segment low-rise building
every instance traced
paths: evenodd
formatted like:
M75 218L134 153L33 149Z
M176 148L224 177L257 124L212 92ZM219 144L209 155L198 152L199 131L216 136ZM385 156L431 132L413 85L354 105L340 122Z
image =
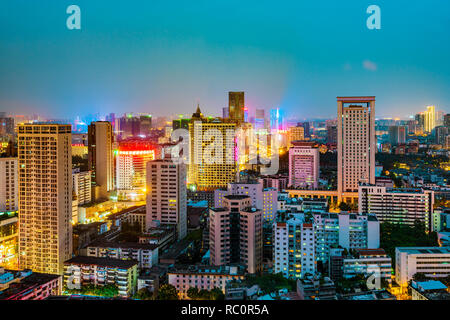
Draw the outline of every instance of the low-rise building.
M119 295L125 297L132 296L136 291L137 285L138 265L138 261L134 260L122 260L109 258L105 258L81 256L78 256L64 262L64 285L68 287L72 284L74 286L79 286L92 285L96 286L113 285L117 286Z
M379 275L381 279L385 279L387 280L391 278L392 263L392 259L388 256L384 250L380 248L381 249L355 249L354 256L350 257L343 258L343 278L351 278L361 274L365 276L369 276L374 273L376 276Z
M0 268L0 300L43 300L52 295L57 295L61 294L62 282L62 277L58 275L38 273L34 273L30 270L16 271Z
M411 292L411 296L412 300L450 300L450 294L446 285L439 281L433 280L423 281L419 282L413 281L410 286Z
M137 260L139 269L150 269L158 263L158 246L154 244L146 244L127 242L117 242L95 241L87 246L86 250L83 250L86 256L91 257L97 257L110 258L124 260Z
M327 277L320 279L317 277L307 277L306 279L297 279L297 294L300 300L336 300L336 288L334 283L331 279Z
M407 287L410 280L412 280L416 273L421 273L429 277L447 277L450 273L450 247L396 247L396 257L395 261L396 265L395 270L395 279L398 284L403 287Z
M187 298L187 292L189 288L196 288L199 290L211 290L215 288L218 288L222 290L224 295L227 282L231 280L244 280L244 269L239 266L198 266L190 265L192 266L180 267L174 267L168 271L168 283L174 286L178 290L180 298L184 299Z

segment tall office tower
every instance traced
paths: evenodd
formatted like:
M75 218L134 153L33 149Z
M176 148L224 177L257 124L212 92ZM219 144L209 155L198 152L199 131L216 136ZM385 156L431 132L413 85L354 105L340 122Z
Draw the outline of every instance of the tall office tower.
M435 126L440 126L444 125L444 112L440 110L438 111L436 111L435 116Z
M19 269L30 269L37 272L56 274L63 274L63 262L71 258L72 252L72 226L70 222L72 217L72 174L71 147L71 126L56 124L22 124L18 126L19 178Z
M286 213L286 215L281 215L273 225L273 257L274 273L282 273L287 278L303 278L307 273L312 275L316 274L315 243L314 229L312 223L305 223L304 214L292 214Z
M348 250L351 249L364 248L375 249L379 248L380 242L380 223L374 214L332 213L314 213L315 244L316 252L316 259L323 262L328 262L331 248L339 246Z
M179 118L172 121L172 129L175 130L180 129L184 129L188 130L189 129L189 125L190 119Z
M311 137L310 124L309 122L300 122L296 125L304 128L304 135L306 138L310 138Z
M305 139L304 132L304 128L300 126L295 126L297 127L290 127L288 130L288 148L290 148L293 141L301 141Z
M207 191L227 186L228 182L235 182L236 176L235 137L236 122L222 122L219 118L212 119L204 118L198 105L196 112L192 116L189 126L189 134L190 138L189 147L189 159L188 184L191 190ZM223 137L218 137L222 145L221 153L217 154L213 151L218 150L212 145L214 138L208 135L212 133L219 134Z
M152 115L148 114L141 114L139 118L140 125L139 126L139 131L141 136L149 136L152 126Z
M132 137L136 137L140 135L141 133L141 128L140 126L141 122L139 117L132 116L134 115L132 114L126 114L120 118L119 121L119 134L122 139L126 139Z
M85 171L81 172L79 168L72 170L73 186L73 190L76 196L78 201L78 205L86 204L91 202L92 191L91 190L92 185L91 178L91 171Z
M209 225L210 235L209 239L210 249L210 263L217 266L237 263L245 265L248 273L255 273L262 270L262 258L263 250L262 215L261 211L251 206L251 197L242 195L230 195L224 197L224 207L210 209Z
M224 119L228 119L229 117L229 109L228 107L224 107L223 109L222 107L222 118Z
M5 136L10 136L14 135L14 118L8 117L3 113L0 116L0 137Z
M250 196L252 201L251 205L256 208L261 210L263 215L263 219L267 221L272 221L275 217L278 209L277 204L278 191L273 188L263 188L263 181L253 182L250 181L246 183L235 182L237 183L229 183L227 190L221 189L216 189L214 192L214 207L219 208L224 206L224 197L228 195L243 195Z
M0 157L0 212L13 211L18 211L18 159L11 157Z
M155 221L165 225L169 224L177 226L177 233L179 241L187 235L187 207L186 174L186 166L183 164L177 164L168 158L164 160L156 160L147 162L147 176L146 219L146 230L153 225L151 224Z
M283 110L279 108L275 108L270 110L270 132L273 133L278 133L278 132L286 130L286 122Z
M415 115L415 119L417 122L418 126L422 128L423 130L425 127L425 116L424 112L421 112Z
M263 109L256 109L255 114L254 127L256 131L265 129L265 110Z
M439 126L435 127L435 142L440 145L445 146L446 140L446 138L448 134L448 128L444 126Z
M389 129L389 140L392 146L393 145L405 144L406 142L407 127L405 126L401 126L395 125L397 126L390 126Z
M120 141L119 145L116 164L117 190L119 198L128 200L137 201L145 200L146 194L146 166L148 161L155 160L155 152L153 144L144 140L131 139L131 140Z
M416 220L423 222L427 230L432 230L432 220L434 201L434 192L430 190L399 188L390 188L371 185L359 185L358 204L360 212L375 214L380 222L388 222L413 226Z
M444 126L445 126L450 129L450 114L445 114L444 117Z
M427 110L424 113L424 129L425 131L430 133L435 128L436 124L436 117L435 106L427 106Z
M104 121L97 121L91 123L88 128L88 169L92 174L92 200L95 201L102 199L107 199L110 191L114 190L114 171L112 143L113 143L113 135L111 123Z
M337 125L327 125L326 130L327 128L327 143L332 144L337 144Z
M338 142L337 146L338 152L338 196L341 198L344 192L358 192L358 182L375 183L375 158L376 146L375 123L375 97L337 97L338 109Z
M406 123L407 129L407 133L410 133L415 134L418 130L418 124L417 120L407 120Z
M241 123L245 121L245 113L244 115L245 110L244 109L245 107L244 92L229 92L229 118L234 121L238 123Z
M292 143L293 146L289 150L289 185L293 187L299 187L311 189L318 189L319 173L319 150L314 142L297 141Z

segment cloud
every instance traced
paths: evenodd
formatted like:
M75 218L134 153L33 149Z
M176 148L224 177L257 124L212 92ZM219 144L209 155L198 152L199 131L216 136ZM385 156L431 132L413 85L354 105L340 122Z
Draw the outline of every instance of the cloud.
M377 70L377 66L376 63L373 62L369 60L365 60L364 59L363 64L364 69L371 71L375 71Z
M345 65L344 63L343 69L346 71L348 71L352 69L352 67L350 63L346 63Z

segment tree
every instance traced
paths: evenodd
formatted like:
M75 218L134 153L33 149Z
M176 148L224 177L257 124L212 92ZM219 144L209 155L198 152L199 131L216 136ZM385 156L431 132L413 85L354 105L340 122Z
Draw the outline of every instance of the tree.
M424 281L428 280L425 274L420 272L413 274L413 280L416 281Z
M210 291L210 300L224 300L225 298L225 297L222 291L218 288L215 288Z
M176 289L173 285L167 284L165 284L161 286L158 292L157 299L158 300L178 300L178 293Z
M351 209L350 205L349 204L345 202L341 202L339 205L339 209L342 211L350 211Z
M133 298L139 300L153 300L153 293L148 290L149 289L144 287L137 291Z
M187 295L190 299L194 300L198 298L199 294L199 292L197 288L195 287L190 287L187 291Z

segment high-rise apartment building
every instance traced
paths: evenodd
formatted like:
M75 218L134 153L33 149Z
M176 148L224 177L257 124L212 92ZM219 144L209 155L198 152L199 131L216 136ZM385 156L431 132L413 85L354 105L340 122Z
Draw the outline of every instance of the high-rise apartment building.
M177 231L178 239L183 239L187 233L187 202L186 179L186 168L184 164L177 164L168 159L163 160L156 160L147 162L147 187L146 210L146 228L151 227L154 220L165 225L177 225Z
M290 148L293 141L300 141L305 140L304 132L304 128L300 126L296 126L298 127L290 127L288 130L288 142L287 147Z
M330 254L330 249L334 247L339 246L348 250L351 249L364 248L375 249L379 248L380 242L380 224L375 215L371 214L335 213L313 213L314 220L315 236L316 259L324 262L328 261Z
M359 200L358 204L360 212L375 214L380 222L386 222L403 224L413 226L416 220L424 223L427 230L431 230L434 201L434 192L430 190L403 188L393 188L371 185L359 185Z
M37 272L56 274L63 274L63 262L70 258L72 254L72 176L71 141L71 126L56 124L24 124L18 126L19 186L19 266L23 269L30 269Z
M245 266L248 273L256 273L262 270L263 239L262 216L262 212L251 206L251 197L242 195L230 195L224 197L224 207L210 209L209 225L210 235L209 239L210 251L210 263L217 266L237 263Z
M311 189L317 189L319 178L319 150L314 142L294 141L289 151L289 185L296 188L299 187Z
M315 275L317 268L315 254L315 238L313 224L305 222L304 214L300 213L286 213L285 215L281 215L273 225L273 255L274 273L281 273L288 278L303 278L307 274Z
M235 153L235 135L236 123L232 122L224 122L217 118L213 119L204 118L198 106L196 111L192 116L189 126L189 134L190 138L189 147L189 160L188 183L190 187L196 190L205 191L226 187L229 182L235 182L237 171ZM214 143L222 143L221 153L216 154L217 147L211 146L213 138L210 134L217 134L220 141L214 140Z
M245 107L244 92L229 92L229 112L228 112L230 120L237 122L237 123L241 123L245 121L245 116L244 111L245 113Z
M75 169L72 171L73 185L73 191L74 191L78 201L78 205L82 205L91 202L91 195L92 197L91 188L91 171L85 171L81 172L79 169Z
M438 126L436 127L435 128L435 143L442 146L445 146L446 142L446 138L448 135L448 131L449 129L445 126Z
M375 183L375 158L376 146L375 123L375 97L337 97L338 111L338 142L337 146L338 152L338 196L341 197L344 192L358 192L358 185L360 182Z
M18 187L19 189L18 180L18 158L12 157L0 157L0 212L13 211L17 211L18 207Z
M1 113L0 116L0 137L5 136L10 136L14 135L14 126L15 126L14 122L14 118L10 117L8 117L3 113Z
M406 144L407 127L405 126L401 126L395 125L397 126L390 126L389 129L389 140L391 144L392 145Z
M263 188L263 181L253 182L249 181L248 183L242 183L238 182L234 183L229 183L227 189L216 189L214 192L214 207L219 208L224 206L224 197L228 195L245 195L250 197L252 201L251 205L256 208L262 211L264 220L272 220L275 218L277 210L277 203L278 191L273 188Z
M114 188L114 175L113 152L112 148L113 138L112 126L110 122L104 121L97 121L91 123L88 128L88 168L92 175L92 200L94 201L108 198L109 194Z
M436 124L436 117L435 106L427 106L427 110L424 113L424 129L425 131L430 133L435 128Z

